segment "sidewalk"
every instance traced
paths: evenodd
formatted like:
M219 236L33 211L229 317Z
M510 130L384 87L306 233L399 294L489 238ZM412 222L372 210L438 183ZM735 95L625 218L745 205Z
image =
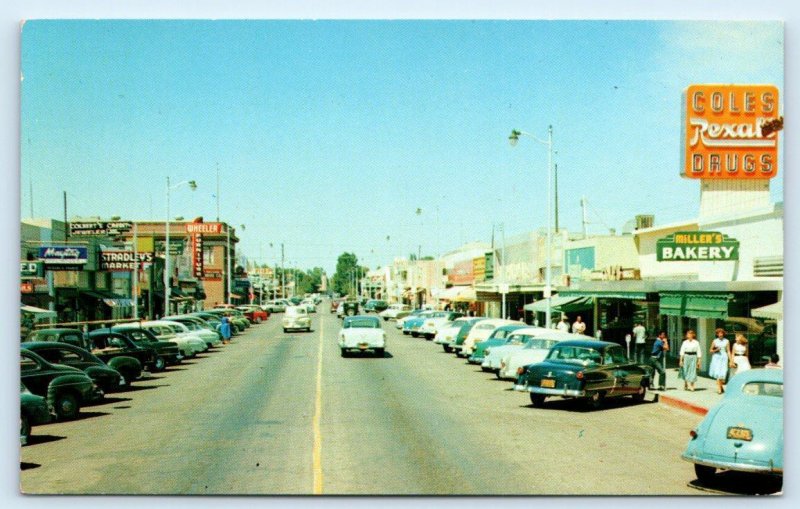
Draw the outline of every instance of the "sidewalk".
M701 416L705 415L709 409L721 401L724 395L717 394L716 381L707 377L699 376L695 384L695 392L683 390L683 381L678 376L678 368L667 368L666 372L667 376L666 391L651 390L650 394L655 396L655 401L677 408L689 411Z

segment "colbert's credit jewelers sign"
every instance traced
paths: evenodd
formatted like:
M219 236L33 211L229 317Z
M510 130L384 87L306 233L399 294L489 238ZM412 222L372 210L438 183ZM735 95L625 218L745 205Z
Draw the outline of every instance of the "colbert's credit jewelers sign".
M778 135L784 121L779 115L778 88L771 85L690 85L685 93L684 150L684 175L689 178L712 179L770 179L778 174Z
M739 241L719 232L709 231L694 231L692 232L677 232L657 241L656 245L657 255L657 261L731 261L739 259Z

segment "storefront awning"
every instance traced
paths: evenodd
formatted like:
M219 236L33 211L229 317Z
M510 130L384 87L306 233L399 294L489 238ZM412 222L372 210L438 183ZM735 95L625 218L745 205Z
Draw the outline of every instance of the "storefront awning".
M589 308L593 306L592 297L566 296L560 294L550 298L550 303L551 311L570 312ZM548 299L542 299L535 302L524 305L524 310L535 312L546 312Z
M464 291L471 288L468 286L455 286L442 290L436 295L436 298L443 300L452 300L456 298Z
M675 293L660 293L659 313L664 315L690 317L693 318L707 318L724 319L728 317L728 305L734 294L720 293L721 294L702 293L691 293L677 292Z
M110 307L133 307L133 302L131 299L121 298L115 299L107 298L102 301Z
M50 318L57 318L57 312L49 310L27 305L21 305L21 311L35 315L35 320L40 320Z
M753 317L767 318L768 319L779 320L783 319L783 303L784 302L780 301L775 303L764 306L750 310Z
M619 299L642 300L647 299L647 294L643 292L610 291L588 291L584 292L578 291L560 291L558 296L587 297L592 297L600 299Z

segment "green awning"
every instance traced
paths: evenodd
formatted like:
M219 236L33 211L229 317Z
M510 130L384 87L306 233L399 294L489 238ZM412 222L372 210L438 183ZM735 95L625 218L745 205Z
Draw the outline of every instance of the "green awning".
M589 308L593 306L592 297L578 296L571 296L567 297L559 295L550 298L551 311L570 312ZM546 312L547 304L547 299L542 299L524 306L525 311L542 312Z
M728 305L733 296L732 294L723 293L715 294L706 294L677 292L673 293L665 292L660 294L659 311L661 315L679 316L697 318L707 318L724 319L728 317Z
M574 291L564 291L559 293L560 296L591 297L603 299L619 299L642 300L647 299L647 294L642 292L609 291L608 292L600 291L590 291L586 292Z

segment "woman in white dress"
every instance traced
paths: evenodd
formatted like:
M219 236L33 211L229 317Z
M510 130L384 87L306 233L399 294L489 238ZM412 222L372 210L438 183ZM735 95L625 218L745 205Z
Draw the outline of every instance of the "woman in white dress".
M733 360L736 367L736 373L738 373L751 369L751 366L749 362L749 351L747 339L741 334L736 334L735 339L735 343L732 348Z

